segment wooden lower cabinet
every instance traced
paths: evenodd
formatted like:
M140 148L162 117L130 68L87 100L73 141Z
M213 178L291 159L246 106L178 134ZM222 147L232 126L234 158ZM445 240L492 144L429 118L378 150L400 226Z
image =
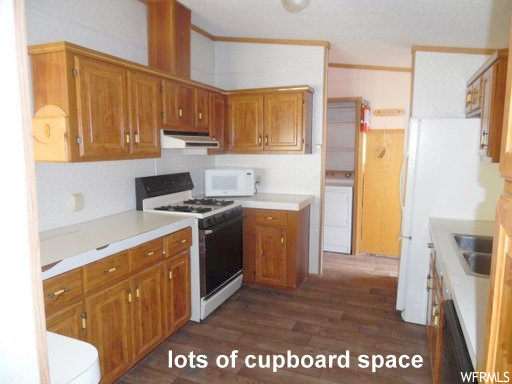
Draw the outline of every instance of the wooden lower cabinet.
M277 227L257 225L255 229L255 278L257 282L273 285L286 286L287 282L286 275L286 227Z
M111 383L132 365L132 313L133 296L130 281L127 280L85 298L85 307L87 315L87 341L94 345L98 350L101 370L101 383Z
M244 282L265 285L280 288L295 288L299 287L307 275L309 260L309 206L299 211L285 211L258 209L249 208L244 210L246 217L244 224Z
M85 338L85 329L83 326L82 319L85 319L85 308L83 303L79 302L51 315L46 318L46 326L48 331L74 338L84 340Z
M163 323L164 323L163 311L164 307L164 287L163 283L164 271L164 263L159 264L136 275L132 280L132 286L135 294L132 308L133 312L133 336L134 358L137 360L149 352L162 341L165 336Z
M191 311L190 302L190 253L188 250L166 262L166 291L165 295L166 299L165 309L166 329L166 333L170 334L183 325L189 320Z
M102 376L101 383L112 383L138 361L189 320L191 312L190 281L190 247L192 243L192 228L187 228L108 257L44 281L44 292L46 298L47 330L53 332L89 342L98 349Z

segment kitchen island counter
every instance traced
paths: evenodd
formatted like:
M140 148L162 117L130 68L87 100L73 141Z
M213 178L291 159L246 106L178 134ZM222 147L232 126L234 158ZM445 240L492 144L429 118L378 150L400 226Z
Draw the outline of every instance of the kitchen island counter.
M475 369L481 368L485 349L486 322L489 294L490 278L466 274L461 264L461 260L458 254L458 247L452 234L463 234L493 236L494 223L485 221L471 221L431 218L429 227L431 236L437 255L437 266L443 276L443 282L448 295L452 297L463 333L471 360Z

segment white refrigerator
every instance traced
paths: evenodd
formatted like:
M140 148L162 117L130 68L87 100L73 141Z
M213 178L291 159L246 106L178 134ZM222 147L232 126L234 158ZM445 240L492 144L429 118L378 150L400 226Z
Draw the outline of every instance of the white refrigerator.
M478 218L477 209L485 198L485 186L481 185L482 165L478 156L480 119L411 119L407 133L400 189L402 212L401 236L402 240L396 306L405 321L420 324L426 324L427 290L427 277L429 270L429 254L427 246L429 239L428 223L430 217L439 217L470 220Z

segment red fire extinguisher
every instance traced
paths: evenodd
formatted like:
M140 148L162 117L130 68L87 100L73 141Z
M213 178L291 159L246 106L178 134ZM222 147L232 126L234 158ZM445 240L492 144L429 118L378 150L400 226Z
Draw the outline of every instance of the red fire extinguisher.
M370 128L369 124L370 120L370 109L368 101L364 100L363 101L361 107L361 121L360 128L362 132L370 131L369 130Z

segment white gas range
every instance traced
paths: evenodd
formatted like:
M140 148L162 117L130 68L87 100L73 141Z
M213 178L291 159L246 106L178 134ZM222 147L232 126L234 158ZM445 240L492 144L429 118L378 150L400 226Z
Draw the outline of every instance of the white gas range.
M243 214L241 203L233 200L222 200L207 198L193 198L192 193L194 186L189 173L172 174L144 177L135 179L137 209L163 214L182 215L196 218L197 227L193 229L194 243L191 249L191 303L192 309L191 320L199 321L205 318L222 303L241 287L243 277L242 272L243 249L242 242L242 234Z

